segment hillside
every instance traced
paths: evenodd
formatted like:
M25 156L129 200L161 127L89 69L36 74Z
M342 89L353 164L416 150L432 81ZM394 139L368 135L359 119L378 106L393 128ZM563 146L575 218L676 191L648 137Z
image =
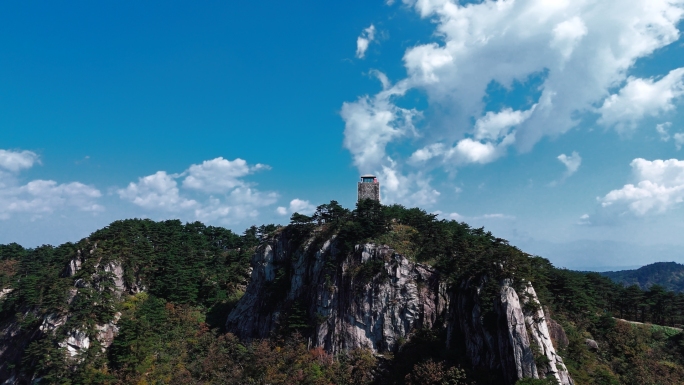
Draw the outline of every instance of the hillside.
M615 271L601 272L600 274L609 278L615 282L625 286L636 285L645 290L654 285L659 285L669 291L684 292L684 265L673 262L659 262L644 266L638 269L632 270Z
M16 244L0 245L0 383L13 384L366 384L554 384L684 384L684 337L675 329L616 321L613 317L671 326L684 324L684 294L621 286L596 273L587 274L554 268L546 259L529 255L484 230L453 221L440 220L422 210L364 200L352 211L333 202L319 206L313 216L294 214L289 225L252 227L240 235L221 228L176 221L125 220L115 222L79 242L27 249Z

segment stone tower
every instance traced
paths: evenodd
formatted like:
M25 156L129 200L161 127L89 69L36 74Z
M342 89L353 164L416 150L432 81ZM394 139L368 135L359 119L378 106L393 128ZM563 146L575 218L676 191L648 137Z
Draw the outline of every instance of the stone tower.
M357 202L363 199L372 199L376 201L380 202L380 185L377 179L374 175L368 174L361 176L361 180L358 184Z

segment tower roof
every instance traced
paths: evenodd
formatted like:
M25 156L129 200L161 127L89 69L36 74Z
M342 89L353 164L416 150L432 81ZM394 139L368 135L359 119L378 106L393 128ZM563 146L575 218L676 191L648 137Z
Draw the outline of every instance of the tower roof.
M362 178L375 178L375 175L369 174L365 174L360 177Z

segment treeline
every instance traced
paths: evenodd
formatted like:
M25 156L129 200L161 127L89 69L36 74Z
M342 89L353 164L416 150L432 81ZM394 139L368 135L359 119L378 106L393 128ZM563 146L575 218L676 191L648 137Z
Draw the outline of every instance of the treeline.
M673 262L657 262L639 268L635 270L609 271L599 273L609 278L616 282L626 286L637 285L644 289L646 289L655 284L662 286L669 291L684 292L684 265Z
M66 276L66 269L72 260L86 261L75 278L88 279L87 274L93 271L93 265L103 265L113 261L122 265L126 287L139 287L158 297L174 303L197 305L208 309L229 299L236 291L239 285L246 283L250 257L262 234L277 228L273 225L249 228L241 236L223 228L204 225L198 222L183 224L177 220L158 222L147 220L124 220L115 222L77 243L66 243L57 247L46 245L27 250L16 244L0 245L0 281L4 287L11 287L12 291L2 303L0 310L4 314L16 312L20 308L35 308L42 312L53 312L63 310L65 299L64 294L74 283L74 278Z
M584 273L558 269L551 269L549 273L548 290L553 293L552 303L557 307L573 312L581 312L592 311L609 314L615 317L637 322L650 323L681 328L684 323L684 293L678 293L670 291L659 285L652 285L646 290L642 290L638 285L623 286L598 273Z

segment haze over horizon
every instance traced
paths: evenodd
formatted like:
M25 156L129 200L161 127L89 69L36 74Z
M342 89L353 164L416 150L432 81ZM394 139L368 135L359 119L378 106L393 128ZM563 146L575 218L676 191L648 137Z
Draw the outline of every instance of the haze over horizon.
M305 2L252 3L122 2L113 3L71 2L67 5L32 1L0 4L0 243L16 242L28 247L76 241L117 219L138 217L200 221L241 231L253 224L288 223L292 212L311 213L317 205L336 199L345 207L354 207L359 174L374 173L381 181L383 202L416 207L489 230L529 253L541 255L560 267L603 270L635 267L659 261L684 262L684 150L684 42L681 37L684 0L611 0L597 1L519 0L514 1L378 0L337 3Z

